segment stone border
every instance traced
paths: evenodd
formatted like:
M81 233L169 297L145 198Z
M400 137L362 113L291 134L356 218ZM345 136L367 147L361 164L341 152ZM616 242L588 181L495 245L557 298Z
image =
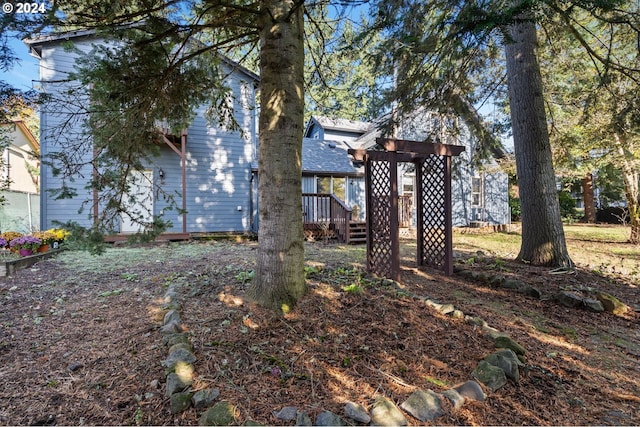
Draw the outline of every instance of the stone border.
M617 315L624 315L629 309L638 311L637 307L629 307L617 298L609 294L596 289L590 288L579 290L562 290L550 295L545 295L537 288L519 279L507 278L505 276L498 274L493 275L484 271L474 271L459 264L454 264L454 273L463 278L477 281L489 287L506 289L518 293L540 300L548 300L553 301L560 305L571 308L578 308L597 313L607 312Z
M4 277L8 276L18 270L30 267L41 260L48 258L55 255L64 250L65 249L51 249L46 252L37 253L35 254L10 261L0 262L0 277Z
M482 327L480 331L493 339L497 350L485 357L470 375L475 380L470 380L439 393L432 390L417 390L398 406L386 396L377 396L369 409L353 402L346 402L342 416L326 411L321 411L313 422L309 415L294 406L286 406L272 414L284 423L293 421L300 426L346 426L354 423L376 425L408 425L405 412L423 422L432 421L460 408L468 401L484 402L487 397L480 384L495 392L510 380L519 383L519 368L525 365L526 350L507 335L488 325L486 321L466 315L451 304L441 304L426 297L411 294L407 295L444 315L463 320L468 324ZM197 410L204 410L199 419L199 425L206 426L235 424L236 408L232 403L223 400L215 402L221 393L218 389L190 390L194 380L194 364L197 360L188 335L184 331L180 314L181 307L178 301L175 286L170 286L165 294L162 308L165 312L161 327L159 331L168 350L168 357L161 362L166 371L165 395L170 399L170 410L172 414L178 414L192 407ZM382 286L400 286L397 282L387 279L380 279ZM248 420L243 425L261 425L254 421Z

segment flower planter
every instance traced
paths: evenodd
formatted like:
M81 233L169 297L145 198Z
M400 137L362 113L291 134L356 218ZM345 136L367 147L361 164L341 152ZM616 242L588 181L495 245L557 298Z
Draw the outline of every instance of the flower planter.
M33 250L29 249L19 249L19 252L20 256L29 256L33 254Z
M39 247L38 246L37 252L40 253L46 252L50 249L50 245L48 244L44 244Z

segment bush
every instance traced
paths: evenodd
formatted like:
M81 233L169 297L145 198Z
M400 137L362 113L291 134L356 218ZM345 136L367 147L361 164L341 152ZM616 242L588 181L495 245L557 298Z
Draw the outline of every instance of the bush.
M560 191L558 195L561 215L562 218L573 219L577 216L576 208L576 202L569 192L565 191Z
M519 221L521 218L521 207L519 198L511 197L513 196L509 195L509 205L511 213L511 221Z
M627 224L630 220L628 209L623 207L608 207L606 208L598 209L596 213L596 221L601 223L618 224Z

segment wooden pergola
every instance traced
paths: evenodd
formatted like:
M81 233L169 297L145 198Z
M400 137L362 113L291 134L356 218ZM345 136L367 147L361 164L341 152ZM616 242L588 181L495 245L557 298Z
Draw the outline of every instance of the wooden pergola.
M377 138L376 142L384 151L358 149L351 149L347 151L357 160L365 163L367 225L367 267L372 273L398 281L400 280L400 257L398 205L398 163L411 163L415 164L416 178L415 186L417 218L417 248L416 261L419 266L426 265L442 269L447 276L453 273L451 186L451 169L452 157L460 155L466 148L462 146L386 138Z

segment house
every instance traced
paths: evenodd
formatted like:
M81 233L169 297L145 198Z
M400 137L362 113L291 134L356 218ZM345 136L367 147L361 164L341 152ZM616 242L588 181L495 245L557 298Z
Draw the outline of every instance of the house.
M453 123L451 118L443 119L441 115L418 110L412 117L406 117L399 121L394 137L400 139L441 142L454 145L463 145L466 149L462 155L453 159L452 194L453 226L460 227L482 225L501 225L510 223L510 213L508 201L508 175L501 171L495 159L491 157L478 165L473 158L477 151L476 142L462 122ZM376 123L370 123L314 116L309 121L305 133L306 137L315 137L353 148L376 149L376 139L382 135ZM410 228L415 225L414 192L414 182L415 176L410 163L399 166L400 226ZM364 206L364 191L357 193L362 199L350 198L348 204L352 206Z
M39 180L39 153L40 147L38 142L24 122L20 120L16 120L0 125L0 136L4 141L5 148L2 153L2 158L0 165L1 180L4 185L0 195L3 202L0 206L0 231L9 231L28 232L40 229Z
M146 166L146 170L131 177L132 192L139 196L131 208L144 213L146 220L151 223L153 215L159 216L173 224L167 231L185 236L190 233L211 232L253 232L257 195L255 177L251 166L257 163L257 122L256 95L259 76L232 61L223 58L223 65L228 85L231 89L236 122L241 126L241 131L231 131L209 125L204 117L204 107L200 109L190 126L180 135L162 135L160 139L159 156L152 159ZM73 221L85 227L92 226L92 218L100 216L101 208L98 192L85 187L92 174L92 166L88 163L80 169L74 182L66 182L74 186L77 194L70 198L57 199L51 192L62 187L62 179L44 159L51 159L83 136L82 120L76 119L80 107L64 100L71 87L79 83L69 79L80 55L89 52L95 44L104 43L89 29L45 36L25 41L31 52L39 61L41 90L50 96L50 101L41 108L41 153L43 160L41 168L41 223L44 228L52 227L58 222ZM124 214L113 226L113 232L126 234L141 231L141 225ZM76 144L79 156L86 160L91 160L92 142L82 145ZM168 209L170 203L158 196L162 192L175 195L176 205L183 210ZM75 49L68 49L71 43Z
M142 173L134 173L130 178L130 191L138 196L130 210L146 212L144 219L148 223L157 215L172 224L166 231L184 237L196 233L221 232L255 232L257 228L257 114L256 99L259 76L230 60L223 58L227 83L232 91L235 119L242 131L232 131L211 125L204 119L204 106L200 109L191 125L179 135L159 134L158 142L160 154L149 161ZM43 159L52 159L75 142L78 157L86 161L73 181L65 184L74 186L76 193L70 198L59 199L51 192L63 187L62 177L56 174L48 161L43 161L41 168L41 222L43 229L70 221L89 227L101 211L100 193L86 187L93 172L91 163L92 143L78 144L83 135L82 120L78 118L82 100L76 103L65 102L64 98L76 83L70 77L81 54L91 51L93 46L104 41L98 39L93 31L80 30L25 40L32 54L40 60L40 89L49 95L50 101L41 108L41 155ZM313 116L307 126L302 143L302 165L303 215L306 223L316 226L329 226L343 239L351 222L359 223L365 219L364 168L353 163L347 153L348 148L370 147L378 132L375 125L364 122ZM493 175L478 171L468 164L458 166L459 182L454 188L455 225L468 225L472 222L504 223L508 218L507 192L495 185ZM140 224L124 214L113 225L112 231L121 235L143 230ZM405 170L401 185L406 206L411 206L412 188L411 170ZM407 122L402 134L414 138L433 137L433 129L428 128L422 136L408 131L419 129ZM159 195L163 192L175 195L176 204L180 209L169 209L169 203ZM411 227L411 209L405 209L404 224ZM458 143L471 145L473 140L460 134Z

